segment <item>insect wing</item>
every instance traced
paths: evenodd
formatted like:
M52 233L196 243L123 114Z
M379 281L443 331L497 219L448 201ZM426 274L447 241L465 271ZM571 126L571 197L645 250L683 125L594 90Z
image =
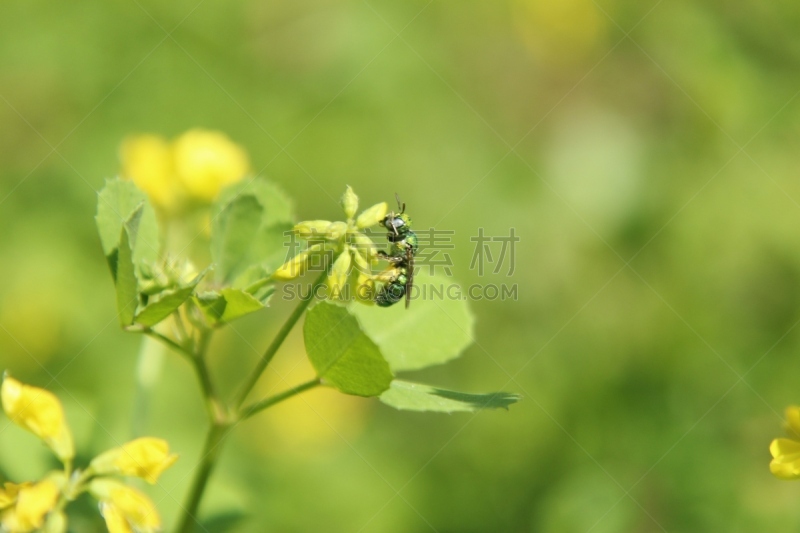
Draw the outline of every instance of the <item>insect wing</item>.
M413 286L414 268L414 256L411 245L408 245L406 251L407 275L407 280L405 288L405 308L408 309L410 305L411 291Z

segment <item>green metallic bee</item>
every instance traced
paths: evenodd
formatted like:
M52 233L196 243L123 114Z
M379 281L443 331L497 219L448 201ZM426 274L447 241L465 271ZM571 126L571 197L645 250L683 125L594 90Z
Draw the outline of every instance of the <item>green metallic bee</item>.
M411 229L411 219L405 212L405 206L396 194L399 213L390 212L381 223L390 232L386 235L390 245L389 252L379 251L378 255L390 262L390 267L385 271L383 276L387 282L376 296L377 306L388 307L398 302L405 296L405 307L409 308L414 272L414 258L418 250L418 239L416 235Z

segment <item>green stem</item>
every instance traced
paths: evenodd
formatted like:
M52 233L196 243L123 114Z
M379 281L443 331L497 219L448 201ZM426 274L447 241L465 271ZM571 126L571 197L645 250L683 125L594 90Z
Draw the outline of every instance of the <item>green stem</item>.
M254 403L242 409L239 419L244 420L254 415L263 410L303 392L314 388L322 384L319 378L314 379L296 386L283 392Z
M230 426L225 423L213 423L209 429L201 454L200 462L194 479L192 483L189 495L183 510L182 517L176 530L177 533L193 533L198 523L197 516L199 505L212 472L221 451L221 444Z
M243 403L286 338L312 301L318 288L323 285L327 276L327 268L317 279L312 286L309 294L307 298L303 298L293 311L281 328L273 340L240 390L235 399L233 405L239 408Z
M226 415L225 410L222 406L211 379L205 359L205 353L207 350L211 335L211 331L207 330L200 331L200 340L197 354L170 338L152 329L146 329L144 333L163 342L182 354L186 360L190 363L198 378L210 421L216 423L224 421Z
M152 329L149 328L142 331L147 335L156 339L157 339L171 347L182 354L184 356L193 359L195 354L190 350L184 346L178 343L172 339Z
M210 377L207 365L204 359L197 358L193 360L193 366L200 382L203 395L211 423L223 423L227 420L226 415L226 411L220 401Z
M151 336L143 336L138 359L136 373L136 388L131 426L132 437L140 437L146 429L150 413L150 399L152 395L152 390L159 380L163 359L164 346Z

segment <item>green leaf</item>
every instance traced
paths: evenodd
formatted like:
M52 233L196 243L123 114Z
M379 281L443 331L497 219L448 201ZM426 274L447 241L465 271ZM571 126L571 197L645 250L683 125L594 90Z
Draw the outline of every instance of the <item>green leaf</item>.
M264 308L265 304L254 296L242 290L238 289L227 288L217 292L211 291L199 295L196 299L197 304L212 324L219 324L228 322Z
M454 412L472 412L483 409L506 408L519 400L519 395L501 392L485 394L471 394L452 391L416 383L394 380L390 388L380 396L381 402L396 409L403 410L441 412L449 413Z
M133 261L135 265L143 261L155 261L158 255L159 245L158 241L159 233L155 213L145 194L141 191L130 181L115 178L107 181L105 186L98 195L97 213L95 218L104 252L111 265L113 252L119 247L122 228L140 206L143 210L138 226L138 235L133 250Z
M133 260L133 248L136 241L138 227L143 210L141 206L131 216L130 220L121 227L118 248L110 255L115 258L114 265L114 274L118 315L121 325L127 326L133 321L139 301L138 285Z
M251 264L247 261L254 236L261 226L263 207L253 195L243 195L237 197L225 205L214 219L211 238L211 253L219 278L223 281L230 282L235 276L243 271Z
M346 308L323 301L308 311L304 326L304 339L309 358L319 377L343 393L362 396L376 396L388 389L393 377L391 370L377 345L362 331L357 319Z
M134 321L139 324L146 326L154 326L166 318L181 306L193 293L196 287L205 275L205 271L197 275L189 285L164 291L159 294L157 300L148 303L136 316Z
M260 223L256 229L247 235L249 239L246 254L241 257L241 268L231 276L227 277L228 281L234 280L234 285L240 287L244 285L236 276L247 276L246 270L255 265L261 266L270 272L285 262L287 249L284 245L287 233L293 229L294 217L292 203L282 190L270 182L262 179L254 179L235 184L223 190L215 205L212 215L216 221L225 208L230 204L245 196L252 196L262 208Z
M464 299L449 298L447 294L460 294L450 287L459 288L450 278L439 276L429 276L422 273L415 276L413 298L409 309L405 309L402 302L388 308L383 308L355 303L351 306L363 329L379 347L395 372L415 370L446 362L459 356L473 341L474 318Z
M222 207L241 196L248 195L255 197L264 210L262 222L263 226L269 226L277 224L294 224L294 209L290 199L278 186L267 180L258 178L254 178L237 183L224 189L216 203Z

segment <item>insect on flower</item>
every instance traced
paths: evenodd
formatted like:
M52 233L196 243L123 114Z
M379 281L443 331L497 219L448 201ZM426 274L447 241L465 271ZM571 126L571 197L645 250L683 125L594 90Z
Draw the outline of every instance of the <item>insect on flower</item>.
M390 262L390 267L385 270L382 276L387 282L377 294L375 299L378 306L388 307L398 302L405 296L405 307L409 308L414 272L414 258L418 250L418 239L416 235L411 229L411 219L405 212L406 205L400 201L399 195L395 195L398 205L399 213L391 212L387 214L381 223L390 232L386 235L390 245L389 252L379 251L378 256Z

